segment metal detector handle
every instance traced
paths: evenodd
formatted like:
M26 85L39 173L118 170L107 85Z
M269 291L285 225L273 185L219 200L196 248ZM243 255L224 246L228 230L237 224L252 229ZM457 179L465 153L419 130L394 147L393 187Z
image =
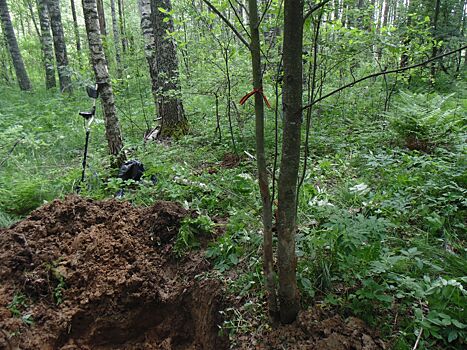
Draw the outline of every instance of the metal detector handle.
M86 87L86 89L87 93L90 98L97 99L99 96L99 85L97 82L94 87Z
M89 131L92 123L93 122L96 110L96 102L99 95L99 85L97 82L94 87L86 87L86 90L89 97L93 99L93 105L91 111L81 112L79 112L79 115L83 117L86 121L85 127L86 131Z

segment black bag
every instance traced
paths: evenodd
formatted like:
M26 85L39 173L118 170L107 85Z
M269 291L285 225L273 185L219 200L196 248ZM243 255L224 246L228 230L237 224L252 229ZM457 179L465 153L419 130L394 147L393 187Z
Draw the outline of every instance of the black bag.
M140 161L136 160L129 160L124 163L121 167L118 174L118 177L125 181L131 179L135 181L140 181L140 180L143 175L145 170L143 165Z

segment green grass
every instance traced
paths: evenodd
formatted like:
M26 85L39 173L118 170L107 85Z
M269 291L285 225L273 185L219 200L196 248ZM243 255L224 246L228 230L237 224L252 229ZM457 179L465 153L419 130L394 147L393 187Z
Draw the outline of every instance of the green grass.
M398 100L402 107L391 114L379 113L379 105L357 97L362 92L356 88L345 96L354 103L346 107L346 100L332 100L323 105L323 112L314 118L310 142L310 160L300 195L299 228L297 235L298 279L305 307L318 300L346 315L356 315L380 330L395 349L410 349L423 328L419 349L460 349L466 336L466 291L467 276L465 238L466 197L465 124L466 99L461 88L452 87L455 94L447 100L445 110L456 111L444 117L455 120L458 127L447 130L431 120L426 120L423 129L426 135L449 135L449 144L438 143L429 153L406 149L404 137L410 125L406 119L397 124L393 120L399 116L403 119L404 99ZM100 113L92 131L86 182L81 195L99 199L112 197L120 186L126 187L125 199L139 205L150 205L158 199L177 201L203 215L229 217L225 233L209 245L207 255L233 294L242 296L247 301L242 311L228 313L227 329L234 332L246 332L266 319L257 316L264 306L261 271L260 199L257 187L255 162L243 154L244 150L254 154L254 132L251 106L241 110L242 130L235 124L235 137L242 163L233 169L221 166L224 154L233 152L224 115L222 143L214 136L215 118L211 99L198 96L187 96L185 107L191 123L191 134L169 145L141 142L146 122L153 114L149 92L138 96L135 80L129 80L130 88L115 86L128 157L142 160L146 170L143 184L121 183L110 168ZM13 89L0 87L0 136L4 142L0 151L0 161L4 160L0 180L0 226L7 226L43 203L72 192L80 176L84 131L77 110L89 108L89 102L81 90L67 98L43 92L20 93ZM178 241L180 252L197 247L198 223L204 232L213 223L196 221L185 224ZM266 125L268 154L272 156L274 141L272 113L268 111ZM154 186L149 179L154 174L158 181ZM237 274L222 274L235 267ZM412 106L412 118L419 110ZM9 153L18 138L21 142Z

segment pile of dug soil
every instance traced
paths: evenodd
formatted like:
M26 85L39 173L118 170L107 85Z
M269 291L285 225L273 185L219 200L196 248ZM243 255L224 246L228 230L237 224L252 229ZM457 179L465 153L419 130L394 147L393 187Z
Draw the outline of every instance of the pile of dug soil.
M300 313L297 320L293 324L281 326L275 329L243 336L238 339L239 343L237 347L243 350L249 349L266 350L286 349L289 350L382 350L386 349L385 343L378 337L377 332L368 328L362 320L354 317L349 317L345 320L340 316L329 311L325 312L318 306L316 306Z
M134 208L129 203L111 200L99 202L72 196L62 201L57 200L35 211L27 219L0 233L0 349L227 349L226 340L218 336L219 310L222 301L219 287L215 281L195 279L195 276L208 269L209 265L201 253L191 253L183 258L177 258L171 251L182 219L191 214L178 205L170 202L159 202L148 208Z

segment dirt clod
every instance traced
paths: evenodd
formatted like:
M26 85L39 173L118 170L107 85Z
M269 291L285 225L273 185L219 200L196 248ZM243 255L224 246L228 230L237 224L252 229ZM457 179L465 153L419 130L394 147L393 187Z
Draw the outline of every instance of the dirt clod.
M0 230L0 349L12 347L24 349L223 349L227 347L225 339L218 336L219 314L222 298L217 282L209 280L199 281L195 276L208 269L209 265L201 253L191 253L182 259L176 259L171 250L182 219L192 214L180 206L169 202L158 202L150 208L134 208L129 203L114 201L94 201L71 195L63 201L57 200L33 212L28 218L8 229Z

